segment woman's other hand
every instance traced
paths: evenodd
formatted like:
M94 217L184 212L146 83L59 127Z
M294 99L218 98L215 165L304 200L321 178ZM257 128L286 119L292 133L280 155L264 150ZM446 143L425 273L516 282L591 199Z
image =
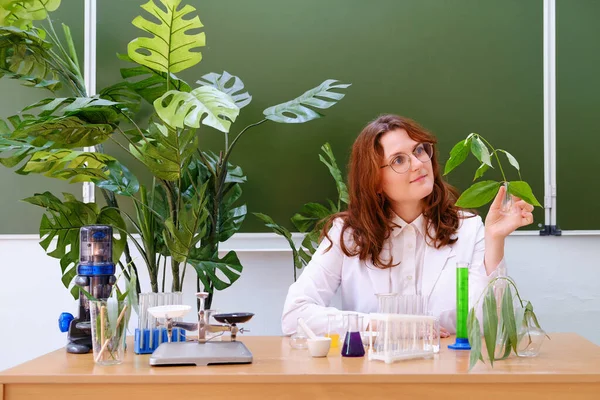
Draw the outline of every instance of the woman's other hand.
M440 328L440 337L442 338L446 338L450 336L450 334L445 328L441 327Z

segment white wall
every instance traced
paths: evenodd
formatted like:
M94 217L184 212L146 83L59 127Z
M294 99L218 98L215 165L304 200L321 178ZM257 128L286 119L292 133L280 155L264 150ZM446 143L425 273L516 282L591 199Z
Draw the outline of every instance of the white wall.
M506 259L509 265L509 273L517 282L522 296L532 301L541 324L549 332L575 332L600 345L600 236L577 236L545 237L516 235L508 238ZM1 274L0 289L0 371L66 345L66 334L59 331L57 320L61 312L66 311L76 314L76 304L60 281L59 263L45 255L34 235L0 235ZM216 293L213 306L223 312L246 311L256 313L255 317L244 326L251 330L251 335L280 335L280 316L287 289L293 280L291 255L284 240L271 234L238 234L221 249L237 249L244 268L241 278L229 289ZM194 305L195 282L193 270L189 270L184 287L184 299L187 304ZM143 288L149 288L147 277L141 276ZM133 317L129 328L135 328L137 320ZM193 320L193 312L185 320Z

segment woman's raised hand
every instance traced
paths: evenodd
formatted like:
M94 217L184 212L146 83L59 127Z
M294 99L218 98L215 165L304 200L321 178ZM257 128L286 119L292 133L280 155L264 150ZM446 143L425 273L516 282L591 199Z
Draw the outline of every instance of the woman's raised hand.
M513 196L513 203L511 209L506 212L502 212L502 201L506 193L506 188L501 186L490 208L485 221L486 232L497 238L504 238L517 229L523 226L533 223L533 217L532 212L534 207L525 201Z

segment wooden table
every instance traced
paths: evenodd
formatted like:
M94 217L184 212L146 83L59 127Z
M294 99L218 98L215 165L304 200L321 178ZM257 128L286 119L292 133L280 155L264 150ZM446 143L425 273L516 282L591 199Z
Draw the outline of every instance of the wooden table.
M95 365L91 355L72 355L61 349L0 373L0 400L35 399L53 400L79 397L86 400L149 399L167 399L174 395L178 399L220 398L253 399L289 399L302 398L306 400L333 398L337 400L377 398L410 398L429 399L435 396L441 399L545 399L562 398L577 399L600 399L600 347L575 334L552 334L550 341L546 339L539 357L527 359L514 356L496 363L493 369L480 363L472 371L468 371L469 352L457 352L446 349L452 339L442 339L442 349L434 359L405 361L389 365L364 358L354 359L342 358L337 351L326 358L311 358L306 350L290 349L288 337L242 337L243 341L254 354L254 363L247 365L228 365L204 367L149 367L148 355L138 356L129 351L123 364L109 367Z

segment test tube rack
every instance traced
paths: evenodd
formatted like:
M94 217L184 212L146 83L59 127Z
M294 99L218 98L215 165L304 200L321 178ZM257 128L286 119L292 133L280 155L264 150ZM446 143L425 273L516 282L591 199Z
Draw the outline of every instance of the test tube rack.
M420 358L429 358L439 351L440 346L439 325L438 321L435 317L426 315L387 314L371 313L370 318L370 330L368 356L368 360L379 360L389 364L401 360Z
M162 321L159 321L147 312L148 308L157 306L182 304L182 292L175 292L173 293L141 293L139 296L139 311L138 328L135 329L134 338L134 350L136 354L151 354L162 342L168 342L168 333L166 327L158 325ZM186 341L186 331L181 328L173 328L172 333L172 342L182 342ZM183 318L175 318L174 321L181 321Z

